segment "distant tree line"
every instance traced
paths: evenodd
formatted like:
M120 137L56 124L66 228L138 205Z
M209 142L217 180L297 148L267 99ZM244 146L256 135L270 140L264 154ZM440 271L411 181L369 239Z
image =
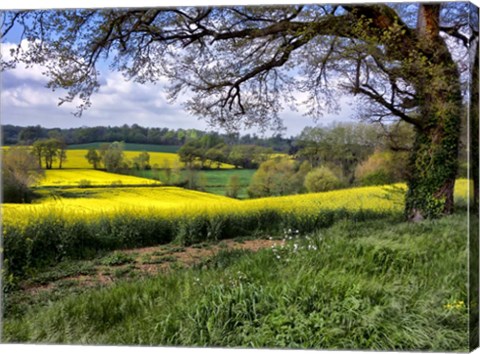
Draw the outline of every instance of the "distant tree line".
M24 127L12 125L6 125L2 126L2 140L4 145L14 145L18 144L31 145L36 140L49 138L53 134L60 136L67 145L100 142L109 142L122 141L126 143L149 144L180 146L184 145L188 141L200 139L205 135L216 136L229 145L236 144L254 145L268 147L278 151L288 153L292 147L293 138L285 138L280 135L269 137L260 137L255 134L251 134L241 135L237 133L223 134L207 132L195 129L184 129L150 128L142 127L136 124L130 125L126 125L115 127L106 126L71 128L67 129L51 128L44 128L39 125Z
M234 165L237 168L255 169L263 162L267 160L275 151L271 148L249 144L244 144L228 145L222 137L212 134L207 134L199 139L191 140L184 144L178 151L180 161L184 163L187 168L194 168L207 169L220 168L223 163Z

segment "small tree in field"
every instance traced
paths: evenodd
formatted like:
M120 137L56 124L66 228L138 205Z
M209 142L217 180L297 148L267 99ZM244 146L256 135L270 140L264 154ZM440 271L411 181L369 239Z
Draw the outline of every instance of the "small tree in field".
M125 166L123 148L123 143L119 142L113 142L104 150L102 150L103 154L102 159L106 170L110 172L116 172Z
M94 169L98 169L101 161L101 157L100 155L95 148L90 148L85 156L89 163L92 164Z
M311 171L306 175L305 179L304 184L308 192L321 192L330 190L338 188L342 185L340 180L328 167L322 166Z
M238 175L232 175L229 179L226 190L226 196L233 198L237 198L241 187L240 183L240 179Z
M286 195L299 193L302 189L303 179L305 171L303 168L299 168L298 164L293 160L286 158L276 158L263 162L253 176L247 191L250 197L261 197Z
M138 156L133 159L133 163L136 169L140 170L144 170L151 169L150 162L150 156L148 152L144 151L138 155Z

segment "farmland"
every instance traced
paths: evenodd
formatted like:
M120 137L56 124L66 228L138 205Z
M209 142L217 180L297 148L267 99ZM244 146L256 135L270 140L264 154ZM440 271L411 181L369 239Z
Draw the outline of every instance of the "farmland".
M374 349L385 350L424 348L428 350L464 350L468 312L464 274L466 265L466 202L469 188L467 179L457 179L454 197L460 212L448 218L416 224L401 222L406 184L348 188L325 192L241 200L225 197L226 185L233 174L238 176L243 195L255 169L224 169L196 172L205 182L203 192L165 185L155 180L166 171L137 171L149 178L107 172L84 167L86 150L68 150L67 168L47 170L34 189L38 198L31 204L2 204L5 304L4 340L8 342L217 346ZM178 165L178 155L162 152L150 152L152 158ZM411 321L419 335L408 336ZM179 179L188 172L177 171ZM163 330L151 332L157 324ZM138 152L127 152L133 158Z
M3 204L3 237L8 269L11 273L22 277L27 270L56 262L69 257L86 257L96 250L108 250L129 247L140 247L171 242L187 245L205 240L217 240L253 234L280 233L285 229L294 229L303 232L311 232L318 228L327 227L344 218L358 221L401 214L402 207L402 194L397 192L403 187L367 187L304 195L268 198L240 201L224 197L172 187L142 188L123 188L67 189L61 194L55 194L50 198L45 198L39 203L29 205L15 204ZM466 180L460 180L457 184L457 198L459 202L466 198Z
M163 168L167 167L172 168L178 167L179 168L184 166L184 164L180 162L177 153L148 151L150 158L150 164L159 168ZM89 150L77 149L73 149L66 152L67 158L62 167L65 169L88 169L92 168L85 157L88 151ZM140 151L124 151L125 158L130 161L139 155ZM228 164L221 164L220 169L233 169L235 166ZM54 169L56 169L58 165L53 165Z
M93 167L89 164L85 156L89 150L67 150L67 160L63 163L63 168L68 169L88 169ZM157 164L160 166L167 164L172 167L176 164L182 165L178 159L178 155L174 153L154 152L149 152L150 158L150 162L152 165ZM124 153L126 158L130 159L135 157L140 153L137 151L125 151Z
M2 71L5 82L2 88L1 170L0 285L2 289L0 341L10 343L146 346L408 352L471 352L480 346L479 249L480 194L478 93L480 74L479 8L473 3L443 2L352 4L282 4L185 6L116 8L18 9L2 11Z
M205 170L198 171L198 181L203 191L219 195L225 196L227 191L227 186L231 177L234 176L238 176L240 189L237 198L244 199L248 198L247 189L249 185L252 177L256 170L252 169L229 169L221 168L223 169ZM133 174L140 177L147 178L151 178L163 181L167 179L163 170L155 171L148 170L144 171L134 171ZM179 171L177 176L173 176L174 178L182 180L186 179L187 175L186 171Z
M100 186L133 185L150 185L159 184L159 182L154 181L154 180L119 174L109 173L102 171L87 169L54 169L45 171L45 178L38 183L37 187L57 187Z

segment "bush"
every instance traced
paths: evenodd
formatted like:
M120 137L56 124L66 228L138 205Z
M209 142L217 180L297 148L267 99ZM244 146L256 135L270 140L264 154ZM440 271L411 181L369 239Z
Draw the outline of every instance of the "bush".
M307 172L304 165L299 166L292 160L288 158L275 158L262 163L259 168L252 177L252 179L247 191L250 197L256 198L258 197L277 196L295 194L302 191L304 177Z
M340 180L328 167L322 166L311 171L306 175L304 183L305 188L310 192L319 192L326 191L334 189L341 187L342 184Z
M2 176L3 198L3 202L20 203L30 202L32 198L32 194L31 186L43 177L44 173L41 169L39 163L26 147L13 147L3 152L2 159Z
M404 174L407 169L406 162L407 164L407 157L405 153L386 151L377 151L356 168L355 174L357 179L361 185L380 185L389 184L401 181L405 178Z
M91 187L92 184L90 180L84 179L83 179L78 182L78 187L81 188L86 188Z

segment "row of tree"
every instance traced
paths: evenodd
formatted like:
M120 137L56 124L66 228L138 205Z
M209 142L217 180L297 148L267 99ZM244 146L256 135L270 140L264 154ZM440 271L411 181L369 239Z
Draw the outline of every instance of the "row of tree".
M252 169L256 168L273 153L273 149L254 145L245 145L241 144L232 146L218 140L206 139L210 136L207 135L198 140L193 140L188 142L179 149L178 153L180 161L190 168L198 166L202 169L207 168L220 168L222 163L232 164L237 168L243 168Z
M188 141L200 139L206 135L212 136L219 139L228 144L242 144L269 147L277 151L288 152L292 147L293 138L284 138L280 135L276 135L271 137L261 137L255 134L240 135L239 133L220 134L215 132L207 132L195 129L176 129L144 127L135 124L131 125L126 125L115 127L105 126L71 128L67 129L51 128L45 128L38 125L25 127L10 125L4 125L2 128L2 140L4 145L13 145L17 144L30 145L36 140L50 138L52 135L68 144L78 144L98 142L109 142L122 141L126 143L151 144L177 146L183 145Z
M47 139L40 139L35 141L32 146L32 154L37 158L38 164L41 168L44 165L46 169L53 169L53 163L58 161L58 168L62 168L62 164L66 161L67 157L66 152L66 148L67 146L64 141L59 139L53 138Z
M124 142L114 142L112 143L104 143L100 145L98 151L94 148L90 148L85 156L88 162L92 165L94 169L98 169L102 167L109 172L117 172L132 168L139 170L147 170L151 168L150 163L150 157L149 153L144 151L139 153L139 155L135 157L130 161L125 158L124 149Z

